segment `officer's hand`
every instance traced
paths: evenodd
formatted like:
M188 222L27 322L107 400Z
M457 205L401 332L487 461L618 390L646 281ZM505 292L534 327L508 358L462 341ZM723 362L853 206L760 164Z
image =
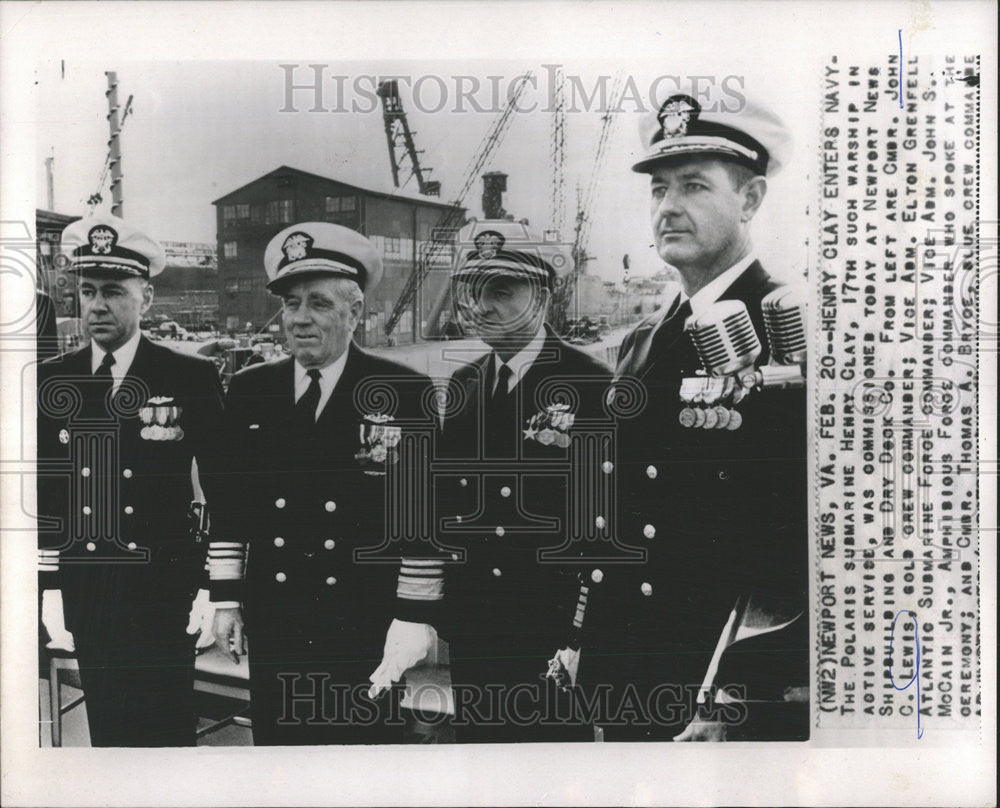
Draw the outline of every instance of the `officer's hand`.
M435 632L428 624L408 622L394 619L387 632L381 665L368 677L373 684L369 691L370 698L375 699L380 693L391 688L393 682L399 681L405 672L427 658L435 641Z
M65 628L62 594L60 589L45 589L42 594L41 621L49 637L46 647L62 649L73 652L75 648L73 635Z
M557 651L549 662L550 668L550 674L561 678L560 684L564 686L572 686L576 684L577 674L580 657L580 649L574 650L568 646Z
M211 646L214 641L212 626L215 609L210 599L208 590L200 589L193 602L189 615L189 621L186 631L189 635L199 634L196 641L196 648L201 649Z
M225 654L230 656L238 664L240 655L245 654L244 623L240 608L220 608L215 610L212 629L217 647Z
M720 742L726 740L726 731L725 724L719 720L709 720L701 717L697 717L688 724L683 732L673 738L673 742Z

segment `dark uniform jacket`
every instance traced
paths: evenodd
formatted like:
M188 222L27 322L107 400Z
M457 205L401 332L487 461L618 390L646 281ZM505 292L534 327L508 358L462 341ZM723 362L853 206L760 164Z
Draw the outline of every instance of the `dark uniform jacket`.
M255 744L348 743L387 739L361 729L369 706L356 703L381 658L386 631L393 616L400 551L395 546L367 561L357 553L377 550L385 541L392 505L386 505L386 471L397 449L390 450L388 461L372 462L359 459L366 416L390 415L400 428L433 430L433 420L423 409L432 405L427 378L402 365L368 354L352 345L341 377L311 430L296 426L293 358L247 368L233 377L227 396L227 474L222 512L213 515L211 596L214 601L244 601L251 670L251 689ZM292 704L298 716L323 715L315 724L277 725L282 714L289 715L289 694L314 693L310 674L338 687L355 687L354 695L328 693L325 699ZM234 544L246 547L246 579L217 576L218 559L232 558ZM389 472L402 473L397 461ZM356 714L344 717L345 707Z
M49 295L36 289L36 324L37 340L36 354L39 360L55 357L59 353L58 344L57 320L54 303Z
M66 626L74 635L88 702L93 745L158 745L194 742L189 717L176 708L159 719L147 718L148 709L188 696L194 659L192 639L184 634L193 595L204 578L205 551L191 530L192 460L197 457L202 486L211 499L222 420L222 386L211 361L179 353L141 338L133 362L109 406L103 398L95 398L90 346L45 362L38 367L38 419L40 588L62 588ZM103 688L119 693L108 728L100 696Z
M549 657L568 643L579 584L580 539L596 534L593 496L580 496L585 477L602 478L597 446L582 435L608 423L602 404L611 374L601 362L566 344L548 328L542 352L502 402L493 396L495 361L493 352L457 370L451 379L453 408L447 412L435 460L449 464L453 473L436 476L441 541L453 548L452 562L445 565L443 616L438 628L450 641L452 680L455 685L496 685L508 691L519 684L539 685ZM500 716L506 724L491 734L473 733L472 740L554 740L536 727L514 727L509 716ZM574 416L569 429L532 428L531 419L559 402L569 404L562 412Z
M607 739L666 739L678 734L690 720L693 699L706 674L716 644L738 597L754 593L755 602L777 615L797 614L806 604L807 513L806 408L805 389L755 390L737 406L743 422L738 430L685 428L679 423L681 378L696 376L702 365L682 323L663 322L660 312L639 325L622 343L616 381L628 376L640 383L645 404L636 415L620 419L616 464L620 507L617 529L625 544L647 550L646 563L602 566L591 583L580 677L590 685L612 685L615 689L605 722ZM750 699L780 699L784 685L805 685L806 643L788 640L782 654L730 656L734 662L725 673L751 688ZM769 353L760 300L778 286L755 261L719 298L745 302L763 349L756 366L768 363ZM617 714L632 688L643 701L664 686L688 688L683 710L659 710L668 716L645 713L649 726Z

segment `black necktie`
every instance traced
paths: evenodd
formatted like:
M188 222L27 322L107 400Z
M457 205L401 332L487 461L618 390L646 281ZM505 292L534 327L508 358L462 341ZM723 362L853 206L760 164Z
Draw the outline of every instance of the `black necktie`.
M505 400L509 393L509 381L513 374L511 369L506 363L501 363L496 373L496 382L492 397L495 402Z
M682 331L686 321L692 313L690 299L684 299L660 324L654 331L651 342L657 347L666 345L674 340Z
M110 368L116 363L113 354L105 353L99 366L93 374L92 393L90 407L90 413L93 417L102 418L107 418L109 413L107 398L109 393L113 388L114 380Z
M311 430L315 422L317 408L320 400L321 392L319 381L321 375L319 369L308 369L307 374L311 381L306 391L296 404L297 420L307 430Z
M508 458L516 455L516 447L520 437L517 420L517 397L509 393L509 382L513 374L511 368L502 362L496 372L495 381L496 385L485 413L485 446L486 456L497 458L501 457Z

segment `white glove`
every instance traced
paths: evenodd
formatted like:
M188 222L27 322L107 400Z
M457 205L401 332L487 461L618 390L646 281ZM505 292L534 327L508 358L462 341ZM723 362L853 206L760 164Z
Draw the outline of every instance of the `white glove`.
M75 651L74 639L72 634L65 628L63 604L61 590L55 589L47 589L42 592L41 621L50 638L45 647L63 649L71 652Z
M374 699L382 692L391 688L393 682L399 681L405 672L426 659L434 646L436 636L432 627L428 624L408 622L394 619L387 632L381 665L368 677L373 684L369 691L370 698Z
M555 679L562 688L575 686L580 656L580 651L566 647L556 651L554 655L549 661L548 677Z
M580 649L575 650L568 647L558 650L555 656L560 662L568 673L571 685L576 685L578 667L580 658Z
M703 705L699 704L696 715L682 732L673 738L673 742L723 742L727 740L726 726L720 719L707 717L700 712ZM720 688L716 698L719 703L732 703L737 700L728 695L724 689Z
M708 720L696 717L688 725L683 732L673 738L673 742L721 742L726 740L726 727L720 720Z
M196 649L201 649L212 645L215 640L212 628L215 610L215 605L211 602L208 590L199 589L189 613L189 621L186 631L189 635L199 634L196 643Z

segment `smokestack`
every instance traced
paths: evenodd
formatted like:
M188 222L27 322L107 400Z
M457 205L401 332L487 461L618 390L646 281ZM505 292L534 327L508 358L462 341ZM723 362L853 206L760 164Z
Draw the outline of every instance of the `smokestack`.
M507 216L502 203L502 195L507 189L507 175L502 172L489 172L482 175L484 187L482 199L482 206L485 219L503 219Z
M54 202L54 155L45 159L47 182L47 210L51 211L55 211Z
M106 94L108 98L109 110L108 117L110 132L109 146L111 178L112 206L111 210L112 214L121 217L123 209L122 194L122 179L119 108L117 88L118 87L117 76L115 72L106 72L108 87Z

